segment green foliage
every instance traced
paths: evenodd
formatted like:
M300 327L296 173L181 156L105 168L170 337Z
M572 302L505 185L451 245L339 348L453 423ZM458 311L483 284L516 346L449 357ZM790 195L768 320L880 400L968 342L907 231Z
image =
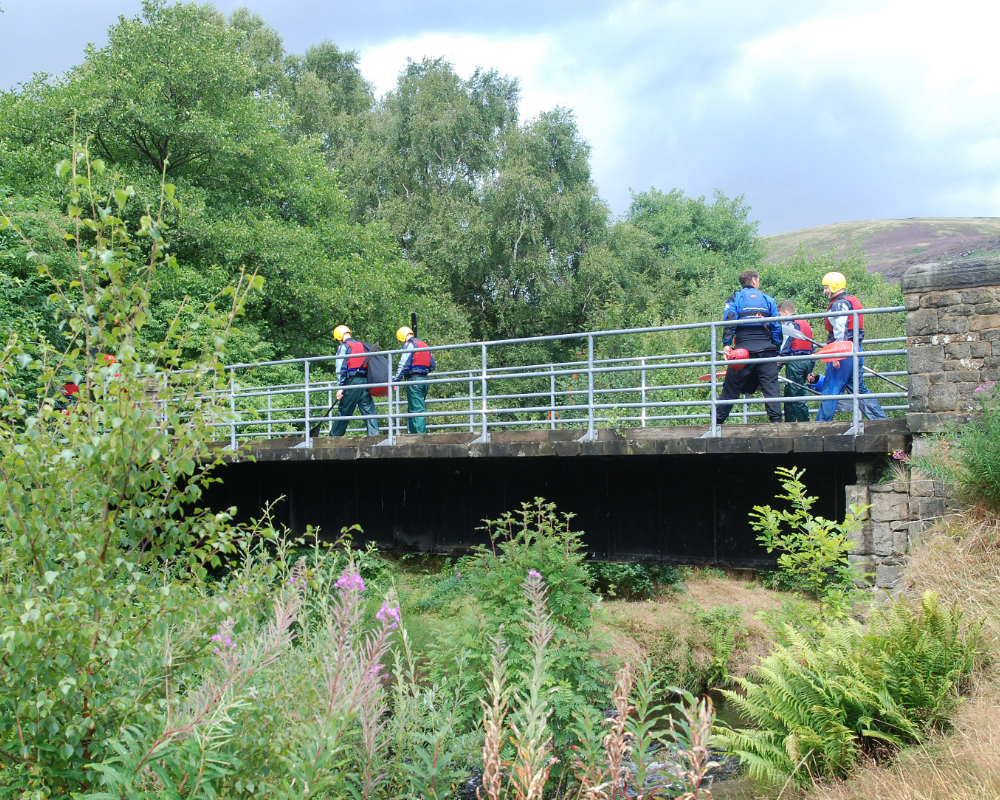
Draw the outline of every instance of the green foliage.
M43 260L38 269L54 290L48 300L58 321L62 348L37 339L28 348L13 334L0 355L0 392L3 420L0 429L0 535L3 551L0 627L5 656L0 671L0 756L8 786L28 792L44 787L57 794L89 784L87 766L112 754L120 730L158 714L170 686L193 681L211 655L210 635L230 616L234 625L254 624L253 616L222 597L205 596L200 587L209 567L217 567L247 533L230 525L228 516L198 509L198 500L219 458L210 448L212 425L221 414L201 392L214 384L228 327L242 309L250 279L229 290L219 310L212 304L196 316L209 331L208 348L197 361L182 361L187 330L174 323L159 344L139 346L139 334L148 318L149 286L158 270L171 268L162 216L144 215L134 230L119 217L131 191L116 174L105 179L106 166L75 147L55 171L65 183L70 235L64 256L75 263L74 280L59 278ZM77 402L61 409L52 398L68 379L81 386ZM165 185L161 209L172 201L173 186ZM16 230L10 217L1 216L0 227ZM114 354L117 363L109 363L93 354ZM136 260L145 241L146 264Z
M422 266L405 260L386 225L351 221L349 200L328 164L329 149L350 135L348 122L370 106L369 90L356 68L356 55L322 42L301 57L285 56L280 38L254 15L238 10L228 22L212 7L147 0L139 17L121 19L111 29L107 46L89 51L83 63L58 81L42 75L13 91L0 94L0 195L17 198L17 221L44 260L58 260L63 252L50 220L59 218L59 193L50 169L74 135L91 138L93 150L134 188L137 200L122 212L131 225L138 225L142 207L158 205L160 178L166 173L182 206L164 209L164 220L173 226L172 249L178 264L155 275L148 327L138 333L141 341L155 342L189 297L197 304L208 302L246 269L267 279L264 290L249 300L230 343L230 358L247 361L329 353L334 346L331 329L345 320L367 340L388 342L401 320L418 311L424 333L436 343L469 338L464 316ZM27 309L36 327L44 327L52 312L36 304Z
M410 259L424 265L467 314L475 337L502 338L578 328L586 318L588 289L578 285L577 275L586 248L604 236L607 212L590 179L589 146L581 140L572 112L557 108L519 126L517 81L492 71L478 71L464 81L443 58L409 63L393 90L365 118L355 143L334 158L352 196L358 218L385 221Z
M751 527L758 532L757 540L766 547L768 553L779 550L778 566L790 582L823 602L832 613L843 615L850 607L852 582L863 577L848 563L847 554L855 544L850 538L861 526L859 519L868 508L852 504L843 524L813 516L810 511L817 498L809 496L801 480L804 470L780 467L776 470L784 491L777 499L785 501L789 507L778 511L770 506L755 506L751 516Z
M466 647L474 653L474 660L489 651L487 640L503 631L510 648L509 659L515 674L526 670L531 657L526 637L514 635L524 616L526 599L517 588L531 570L538 572L548 585L548 605L554 627L554 649L548 670L555 720L565 724L576 711L597 698L607 688L602 670L594 659L593 611L597 597L592 591L581 534L570 528L571 514L558 514L554 505L537 497L533 503L524 503L518 514L508 513L486 524L493 544L477 548L474 555L459 561L459 570L470 594L476 599L478 625L465 636Z
M702 611L697 617L697 624L709 632L710 652L711 656L704 670L704 688L712 688L729 684L731 680L729 668L732 657L738 650L745 649L748 631L742 620L742 610L736 607L726 606L718 606L709 610Z
M944 481L957 490L965 500L993 512L1000 510L1000 394L993 381L975 389L979 399L977 411L968 418L966 424L954 425L947 431L933 438L927 454L909 459L911 466L919 473L927 478Z
M842 623L830 626L818 643L790 628L784 632L790 644L780 646L757 667L753 677L736 681L742 691L725 691L727 697L754 728L736 730L717 728L718 740L741 757L753 777L782 782L791 774L803 786L818 778L844 776L861 753L876 757L886 749L920 741L929 727L942 724L956 701L956 694L976 666L979 649L979 629L966 630L959 607L941 610L934 593L926 593L917 612L898 602L876 620L868 633L862 633L856 624Z
M733 656L746 649L749 632L743 622L740 608L721 606L706 610L691 602L681 606L691 623L685 631L669 630L658 632L648 643L655 678L661 685L682 687L686 691L701 693L709 689L727 686L731 683L730 667Z
M679 567L633 563L599 562L587 562L587 568L595 591L608 598L635 599L646 599L659 591L668 591L684 580L689 573L688 569Z
M888 609L876 612L861 643L868 672L883 677L889 692L922 728L946 725L957 701L957 693L967 687L968 679L980 662L982 654L980 647L982 622L967 624L960 606L956 603L947 609L941 607L935 594L927 591L921 598L920 607L915 611L903 603L892 603Z

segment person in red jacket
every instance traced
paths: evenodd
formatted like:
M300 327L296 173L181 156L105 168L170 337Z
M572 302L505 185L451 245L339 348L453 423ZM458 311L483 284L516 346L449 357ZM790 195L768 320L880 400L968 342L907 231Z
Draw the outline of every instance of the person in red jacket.
M782 357L811 355L814 346L811 341L794 338L786 332L786 325L813 340L812 328L806 320L791 320L782 323L784 337L780 353ZM785 375L790 383L786 383L783 391L784 397L793 397L806 396L808 379L815 364L813 360L796 360L785 363ZM786 422L809 421L811 417L806 403L784 403L784 418ZM779 316L786 317L795 315L795 306L791 300L786 300L778 305Z
M428 389L427 378L430 372L436 368L435 360L426 343L416 338L413 331L407 325L399 328L396 335L404 351L401 356L395 382L406 381L407 410L409 414L424 414L426 410L426 398ZM426 433L426 420L424 416L411 416L407 418L407 433Z

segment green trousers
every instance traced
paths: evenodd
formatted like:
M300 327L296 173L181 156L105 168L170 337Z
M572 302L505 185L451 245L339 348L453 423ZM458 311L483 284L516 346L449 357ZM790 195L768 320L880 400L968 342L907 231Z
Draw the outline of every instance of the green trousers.
M355 388L341 387L345 391L339 403L338 418L333 421L330 431L330 436L344 436L350 420L356 408L364 415L376 415L376 408L370 394L366 388ZM372 436L380 435L378 419L366 419L367 435ZM355 376L350 382L349 386L367 386L367 378L363 376Z
M785 378L803 386L807 386L807 378L815 363L811 361L797 361L785 364ZM810 418L808 407L805 403L784 403L784 418L786 422L808 422ZM785 397L798 397L805 396L809 393L803 388L785 383L783 393Z
M421 414L425 412L428 387L427 383L410 383L415 380L426 380L425 376L414 376L407 380L406 390L407 402L407 411L411 414ZM422 417L407 417L407 433L426 433L426 418Z

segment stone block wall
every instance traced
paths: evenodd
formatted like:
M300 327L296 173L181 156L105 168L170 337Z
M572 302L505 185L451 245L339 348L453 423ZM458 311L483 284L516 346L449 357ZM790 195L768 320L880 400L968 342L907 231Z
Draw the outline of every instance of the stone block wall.
M857 483L846 488L846 503L870 507L863 517L863 525L855 540L855 546L848 557L852 564L860 564L865 572L873 575L875 587L882 589L892 589L897 586L905 569L908 554L920 533L940 520L946 513L944 486L940 482L913 478L887 483L878 483L883 464L871 463L857 465Z
M921 434L939 431L951 423L961 423L978 407L976 388L1000 380L1000 258L991 257L917 265L908 269L901 280L907 314L907 338L909 405L907 417L914 455L923 455L932 443ZM871 573L878 588L893 589L899 584L911 550L920 534L940 521L949 511L943 483L911 477L884 485L878 482L884 463L858 463L855 484L847 487L847 503L870 506L849 559Z
M902 284L907 312L907 331L909 406L908 420L911 433L938 431L951 420L963 418L976 407L975 389L991 381L1000 381L1000 258L980 258L913 266L903 275Z

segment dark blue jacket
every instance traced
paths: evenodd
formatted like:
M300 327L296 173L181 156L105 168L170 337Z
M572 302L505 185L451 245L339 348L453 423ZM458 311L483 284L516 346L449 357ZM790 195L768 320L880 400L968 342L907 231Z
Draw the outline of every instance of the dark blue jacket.
M774 299L758 289L746 287L732 294L725 304L724 321L740 319L778 317L777 306ZM781 324L775 321L756 325L727 325L723 332L723 344L732 346L735 338L736 345L744 347L752 352L779 346L782 340Z

